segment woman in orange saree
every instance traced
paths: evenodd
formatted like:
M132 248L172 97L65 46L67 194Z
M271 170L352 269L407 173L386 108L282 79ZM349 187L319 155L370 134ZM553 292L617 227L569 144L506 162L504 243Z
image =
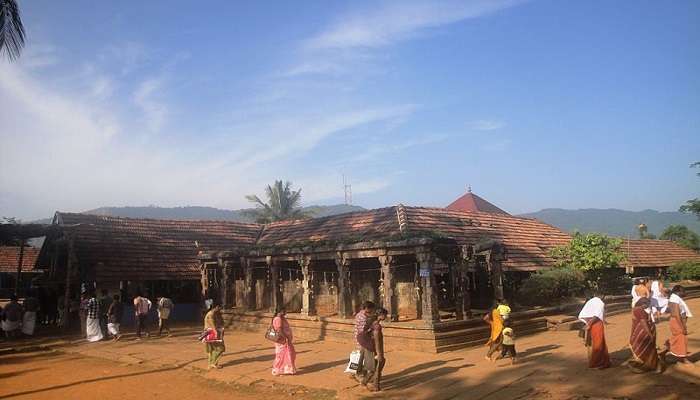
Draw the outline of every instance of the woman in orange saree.
M486 355L486 359L493 361L495 360L492 358L493 354L500 350L502 341L503 320L498 309L497 308L493 308L490 313L484 316L484 321L488 323L491 327L490 337L486 344L489 348Z
M600 369L607 368L611 366L610 358L605 340L604 329L604 303L599 297L594 297L587 301L579 315L579 319L586 324L585 344L588 349L588 364L589 368L596 368Z

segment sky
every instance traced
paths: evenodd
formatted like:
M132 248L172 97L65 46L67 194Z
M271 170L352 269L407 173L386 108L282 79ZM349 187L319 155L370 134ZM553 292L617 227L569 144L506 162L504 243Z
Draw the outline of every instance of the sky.
M232 209L250 206L244 195L259 194L276 179L288 180L301 189L304 205L343 203L343 174L352 186L353 203L370 208L402 204L444 207L471 187L474 192L513 214L548 208L603 208L672 210L700 193L700 180L688 165L700 159L700 4L696 1L454 1L252 2L138 1L114 2L27 0L19 2L29 39L19 61L0 60L0 215L28 220L50 217L56 211L81 211L104 206L209 206Z

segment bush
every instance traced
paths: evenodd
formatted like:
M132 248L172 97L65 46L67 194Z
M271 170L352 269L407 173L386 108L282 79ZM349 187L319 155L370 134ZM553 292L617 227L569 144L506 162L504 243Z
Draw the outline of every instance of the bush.
M684 261L675 264L670 267L668 271L669 278L674 281L689 280L700 280L700 262L694 261Z
M582 271L572 268L565 267L535 272L523 284L518 291L518 302L524 305L552 305L558 303L567 298L583 295L587 288L586 277Z

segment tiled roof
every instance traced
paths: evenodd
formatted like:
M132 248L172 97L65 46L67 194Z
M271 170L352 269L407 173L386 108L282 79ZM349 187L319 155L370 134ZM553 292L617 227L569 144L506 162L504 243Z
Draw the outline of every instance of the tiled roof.
M508 253L508 259L502 264L506 270L533 270L553 266L554 261L549 255L550 249L556 246L567 244L570 239L569 235L554 227L534 219L492 213L453 211L439 208L405 207L408 228L411 233L416 233L421 231L437 233L454 239L461 245L472 245L484 239L492 239L500 241L505 245Z
M509 215L510 214L470 191L469 192L460 197L446 207L446 209L453 211L482 212L501 214Z
M622 249L627 256L627 260L624 264L629 266L638 267L668 267L680 261L685 261L692 260L700 262L700 254L694 251L681 246L671 241L663 240L634 240L624 239Z
M0 246L0 272L9 273L16 273L20 254L20 246ZM22 272L30 272L34 271L37 258L39 254L39 249L29 246L25 246L22 261Z
M217 251L253 245L260 230L260 225L221 221L183 221L121 218L69 213L56 213L55 222L67 225L77 225L73 229L75 233L75 250L78 261L87 268L103 263L96 271L96 280L143 280L172 279L196 279L200 277L197 257L198 251Z
M387 239L401 235L397 219L396 206L343 214L319 218L271 223L265 226L257 244L261 247L276 246L285 246L295 244L314 242L334 242L347 241L360 242L375 239Z

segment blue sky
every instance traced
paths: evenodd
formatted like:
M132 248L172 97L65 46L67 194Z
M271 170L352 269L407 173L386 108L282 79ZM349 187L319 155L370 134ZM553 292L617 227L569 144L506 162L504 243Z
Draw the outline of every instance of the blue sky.
M551 207L673 210L700 191L700 181L688 165L700 158L700 3L693 1L547 1L247 2L200 2L188 1L114 2L21 0L20 4L29 39L19 63L0 62L0 214L28 219L50 216L55 210L79 211L106 205L204 205L225 208L248 207L244 194L258 193L276 178L289 179L303 190L305 204L335 204L343 201L342 173L351 181L355 204L373 208L395 204L445 206L471 186L475 192L514 214Z

